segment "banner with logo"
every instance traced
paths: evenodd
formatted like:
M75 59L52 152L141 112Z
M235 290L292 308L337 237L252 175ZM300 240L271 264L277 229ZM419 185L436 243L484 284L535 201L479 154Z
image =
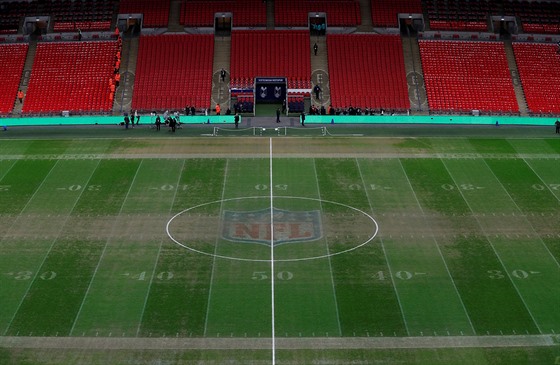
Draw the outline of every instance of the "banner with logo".
M287 81L285 77L259 77L255 79L255 99L257 103L282 103L286 98Z

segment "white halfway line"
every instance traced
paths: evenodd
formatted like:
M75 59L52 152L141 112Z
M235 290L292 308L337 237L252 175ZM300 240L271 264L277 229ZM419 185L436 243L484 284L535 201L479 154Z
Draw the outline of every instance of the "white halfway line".
M275 365L275 354L276 350L275 339L275 289L274 291L275 283L274 258L274 222L273 199L273 183L272 150L272 138L269 138L269 171L270 179L269 183L270 189L270 230L271 234L270 239L270 248L271 276L271 330L272 334L271 336L272 344L271 342L272 354L272 365Z

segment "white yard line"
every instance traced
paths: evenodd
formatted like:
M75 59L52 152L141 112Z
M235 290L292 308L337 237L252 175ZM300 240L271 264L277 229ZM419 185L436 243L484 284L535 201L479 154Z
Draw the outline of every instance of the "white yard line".
M337 321L338 329L338 336L342 336L342 329L339 312L336 291L333 274L333 272L330 252L327 238L325 238L325 244L326 248L329 267L330 276L332 288L333 298L335 306L336 317ZM317 171L316 165L316 161L313 157L313 167L315 179L317 187L318 198L322 207L322 203Z
M490 237L484 229L482 224L480 222L479 217L475 213L470 204L468 200L463 193L462 189L458 189L459 192L477 223L481 231L484 235L489 244L504 270L507 276L514 288L535 325L541 335L543 332L524 299L515 282L511 276L510 271L503 261L495 247ZM456 186L460 186L459 185L449 170L443 159L441 159L443 165ZM505 189L502 184L502 188ZM499 181L496 176L497 181Z
M17 307L12 317L6 326L6 328L4 331L4 335L8 332L21 306L27 295L33 286L33 284L39 275L44 264L52 250L57 240L55 237L52 242L40 263L36 272L26 289L24 294L21 298ZM16 221L20 219L21 216L25 211L29 205L29 204L37 194L46 181L49 177L60 160L58 160L49 171L49 173L43 179L33 194L29 199L18 215ZM59 233L66 224L66 223L70 217L70 214L68 214L65 219L63 224L60 225L60 230L57 232ZM74 208L79 199L79 196L74 202L71 212ZM80 196L83 194L83 188L81 193L80 191Z
M409 337L410 333L406 318L400 298L396 284L393 276L393 272L390 263L385 247L383 239L380 236L380 245L382 249L386 261L389 274L391 281L397 300L401 314L402 319L405 326L406 332ZM358 159L354 159L357 166L366 196L368 203L370 211L373 215L374 210L373 210L364 178Z
M269 171L270 203L270 230L271 234L270 249L271 277L271 335L272 365L276 365L276 350L275 327L275 280L274 257L274 208L273 179L273 159L272 138L269 138Z
M17 160L11 160L13 161L11 165L0 177L0 181L8 174L15 165L17 162ZM8 160L10 159L5 159Z
M210 307L214 277L218 247L219 240L221 239L217 235L215 243L215 248L213 257L212 262L212 269L211 273L209 290L208 294L206 315L205 317L204 330L203 334L205 338L207 334L208 319L209 317ZM225 196L226 187L228 170L229 170L229 159L226 159L226 164L224 173L224 177L221 200L222 202L220 208L219 217L222 217L223 212L223 208Z
M105 253L110 241L114 234L115 228L117 227L121 213L131 191L139 171L140 171L143 161L142 159L138 166L132 181L131 182L125 198L124 198L116 218L113 223L109 237L106 241L96 267L93 273L91 278L87 289L84 295L78 311L76 315L69 334L72 335L81 313L84 305L92 286L99 268L103 260Z
M158 251L155 259L153 268L145 298L141 312L140 318L136 333L137 338L140 333L145 311L150 294L151 288L154 278L162 248L164 238L161 238L159 244ZM179 185L183 170L185 165L185 161L183 161L181 168L179 172L175 190L170 206L169 210L169 214L170 214L179 189Z
M448 266L444 256L440 248L437 240L432 233L432 238L439 254L444 265L447 273L450 279L457 297L459 300L461 305L470 325L473 334L476 334L476 331L468 312L464 303L451 273ZM408 176L399 158L398 161L404 175L416 202L423 216L425 216L425 213L416 193L415 192Z
M540 236L536 231L534 227L530 221L526 219L527 222L530 226L535 235L542 244L553 260L555 261L557 266L560 267L560 263L556 259L556 258L549 249L548 247L540 237ZM560 199L554 192L551 188L541 177L527 161L525 158L522 158L526 164L535 174L543 183L543 185L547 187L551 194L556 197L559 202ZM508 191L504 189L505 191L519 211L519 212L523 213L523 212L511 196ZM483 160L497 180L499 181L484 159Z

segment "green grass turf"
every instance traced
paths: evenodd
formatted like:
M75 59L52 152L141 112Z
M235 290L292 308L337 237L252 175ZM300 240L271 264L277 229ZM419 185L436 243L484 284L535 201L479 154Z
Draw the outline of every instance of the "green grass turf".
M246 155L237 155L223 146L224 140L205 140L198 147L205 158L185 156L180 145L146 139L3 139L0 162L0 214L3 221L12 223L0 234L0 332L7 336L148 337L271 337L272 319L270 245L231 241L222 236L221 219L232 212L265 216L270 210L270 194L274 196L275 219L281 222L287 212L320 213L323 235L315 240L278 244L274 249L276 260L274 271L274 321L277 337L375 337L552 334L560 332L559 210L560 192L559 143L552 139L423 137L417 138L354 139L350 138L299 139L292 157L274 156L271 170L268 144L257 138L243 139ZM559 347L517 349L279 350L278 363L349 363L353 360L387 363L442 364L555 363ZM76 362L117 364L124 356L145 364L157 360L191 364L194 358L208 364L232 358L249 363L269 363L270 350L176 351L126 351L66 350L62 356L44 349L15 350L8 347L0 351L0 363L42 364ZM169 225L175 238L198 253L171 242L165 231L169 218L186 209ZM305 144L316 147L323 144L330 155L310 158ZM266 225L246 227L245 234L267 238ZM379 226L378 235L362 247L355 248L372 234L370 214ZM290 139L274 138L275 148L289 150ZM289 236L289 221L274 231L280 237ZM352 149L368 151L356 157L347 155ZM185 145L199 142L195 139L184 138ZM217 150L233 156L212 155Z

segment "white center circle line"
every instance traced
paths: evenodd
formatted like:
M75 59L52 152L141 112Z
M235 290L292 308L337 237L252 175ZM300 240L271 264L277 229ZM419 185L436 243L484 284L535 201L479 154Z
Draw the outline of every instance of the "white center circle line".
M189 208L179 212L169 219L166 225L166 232L169 238L176 244L193 252L214 257L231 260L255 262L270 262L269 258L265 259L249 258L222 255L206 252L195 248L175 238L170 227L174 220L178 219L182 215L190 212L199 208L215 204L222 204L226 202L230 202L244 200L270 199L270 196L250 196L246 197L241 197L224 199L200 204ZM346 208L355 212L359 213L367 218L372 224L372 231L369 237L363 242L359 243L354 246L344 250L323 255L296 258L282 259L274 259L275 262L290 262L303 261L327 258L349 252L357 249L371 242L378 235L379 227L375 219L369 214L357 208L338 202L315 198L290 196L275 196L276 199L284 199L303 200L322 203L331 204Z

